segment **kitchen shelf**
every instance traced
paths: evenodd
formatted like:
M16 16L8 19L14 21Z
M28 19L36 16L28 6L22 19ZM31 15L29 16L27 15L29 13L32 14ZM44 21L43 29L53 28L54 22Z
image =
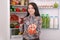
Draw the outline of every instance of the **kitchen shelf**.
M9 22L11 23L18 22L18 20L15 21L15 20Z
M40 9L59 9L59 7L57 8L43 8L37 7Z
M20 8L27 8L27 5L13 5L16 9L17 7Z
M59 25L57 28L40 28L42 29L46 29L57 30L59 29Z
M58 8L40 8L38 5L39 10L42 11L43 14L44 14L43 12L47 13L48 14L48 13L51 13L52 15L49 14L51 17L54 14L56 16L56 14L54 14L53 10L56 10L58 16L58 25L57 28L54 28L54 25L53 28L41 28L45 30L46 29L46 30L59 30L59 7ZM50 10L51 12L49 12ZM46 11L45 11L46 10ZM51 11L52 10L52 11ZM47 12L48 11L48 12ZM52 13L51 12L52 12ZM53 14L52 13L53 13Z
M21 3L23 3L23 4L20 5L18 4L18 5L16 5L12 3L10 4L10 8L11 10L10 10L10 15L14 15L14 14L19 17L18 18L24 18L27 15L27 11L26 10L27 9L27 5L28 5L29 0L24 1L28 3L26 5L22 2L22 0L21 0ZM22 34L19 33L24 30L21 28L20 27L22 27L23 24L20 24L20 23L18 24L20 26L19 28L16 28L16 27L12 28L10 27L10 38L24 38L22 37ZM13 19L10 21L10 24L15 22L19 22L19 19L18 20L14 20ZM16 10L19 10L19 12L16 11ZM11 0L10 1L11 2ZM19 1L20 2L20 1ZM24 4L24 5L23 4ZM25 10L25 11L24 11Z
M17 16L22 18L26 16L27 14L27 12L11 12L11 14L13 14L17 15Z
M11 12L11 14L14 14L21 18L24 18L27 14L27 12Z
M58 30L59 28L60 27L56 28L42 28L40 29L47 30Z
M23 13L21 14L25 13L24 14L28 12L9 12L12 14L20 14Z
M45 2L55 1L59 1L57 0L40 0L38 1Z
M18 28L9 28L12 29L20 29Z
M11 38L22 38L22 35L11 35Z

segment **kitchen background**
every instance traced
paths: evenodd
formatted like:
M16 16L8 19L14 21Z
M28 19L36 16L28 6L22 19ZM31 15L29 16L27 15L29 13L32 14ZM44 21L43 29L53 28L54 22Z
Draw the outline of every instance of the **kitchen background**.
M10 27L9 23L10 25L9 18L10 17L9 10L10 12L9 7L9 1L7 0L6 2L3 0L1 0L0 6L1 4L0 9L1 7L0 11L1 15L0 13L1 18L0 16L1 20L0 21L0 28L1 26L0 31L0 40L21 40L23 38L20 38L20 36L16 38L16 37L10 39ZM60 27L60 25L59 26L58 28L59 28L59 29L49 29L50 28L46 29L42 29L41 32L41 37L40 35L41 40L60 40ZM56 15L60 15L60 5L59 6L58 10L56 7L56 9L54 8L50 8L44 9L46 8L42 9L42 8L39 9L40 13L46 14L44 13L49 13L50 17L52 13L53 17L54 16ZM47 0L37 0L39 1L35 0L28 0L31 2L32 1L38 3L36 4L40 4L37 2L41 1L39 2L44 1L49 1ZM54 1L59 1L59 4L60 2L60 0L53 0ZM59 16L59 20L60 20L60 17L60 16ZM59 25L60 24L60 22L60 21L59 22ZM51 0L49 0L51 1L53 1ZM51 12L50 13L50 11L51 11Z

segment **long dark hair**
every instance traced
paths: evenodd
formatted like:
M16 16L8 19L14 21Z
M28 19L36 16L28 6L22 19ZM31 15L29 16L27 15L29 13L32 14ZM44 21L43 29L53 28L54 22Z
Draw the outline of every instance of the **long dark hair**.
M35 16L40 16L38 8L36 4L32 2L28 4L29 5L27 6L32 5L35 10L35 14L34 12ZM27 16L26 17L30 15L28 11L28 6L27 8Z

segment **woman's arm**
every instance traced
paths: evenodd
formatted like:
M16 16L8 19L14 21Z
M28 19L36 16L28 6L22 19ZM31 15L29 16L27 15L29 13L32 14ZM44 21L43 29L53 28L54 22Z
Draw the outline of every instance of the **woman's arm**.
M40 22L39 20L40 24L40 28L42 28L42 18L40 16Z
M40 33L41 32L42 24L42 18L40 17L36 18L38 19L37 29L37 33Z
M25 34L27 31L27 26L29 25L26 24L27 16L26 18L25 16L23 25L24 29L23 28L24 32L23 34Z

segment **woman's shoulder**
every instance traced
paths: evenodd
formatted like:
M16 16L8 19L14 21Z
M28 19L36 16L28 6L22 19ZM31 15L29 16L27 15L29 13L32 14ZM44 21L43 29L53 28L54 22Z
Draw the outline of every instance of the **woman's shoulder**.
M40 16L36 16L36 19L40 19Z
M43 19L39 16L37 16L36 19L41 20Z

